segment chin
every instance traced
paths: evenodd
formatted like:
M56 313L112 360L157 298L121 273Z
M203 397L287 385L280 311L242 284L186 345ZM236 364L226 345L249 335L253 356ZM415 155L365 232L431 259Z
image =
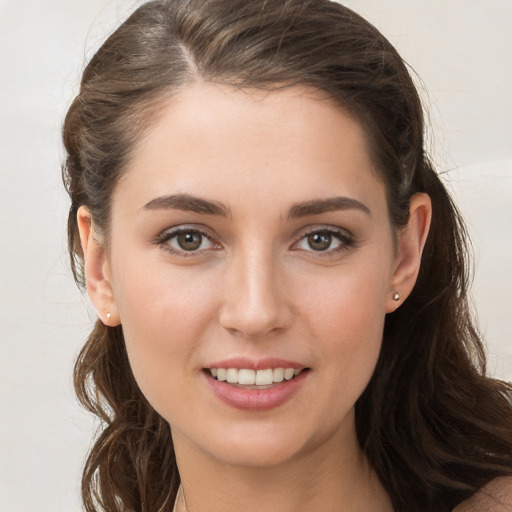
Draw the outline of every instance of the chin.
M299 443L293 443L291 439L285 441L281 439L265 439L260 436L260 439L255 439L235 440L231 442L226 439L222 444L218 446L216 458L229 465L255 469L262 468L260 469L282 466L300 457L304 451L305 447Z
M347 429L339 426L351 424L342 420L331 424L315 422L312 418L302 419L294 418L294 421L276 421L275 417L271 419L255 421L236 421L224 422L216 427L211 423L208 431L196 432L193 438L188 436L188 443L192 442L199 451L216 461L227 465L253 469L278 467L304 458L313 457L317 454L324 454L326 450L330 450L336 445L347 440ZM192 433L188 428L183 431Z

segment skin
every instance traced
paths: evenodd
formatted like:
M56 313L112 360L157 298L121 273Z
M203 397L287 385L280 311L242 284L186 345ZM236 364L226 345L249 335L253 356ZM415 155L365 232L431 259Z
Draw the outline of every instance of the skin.
M372 375L380 350L384 317L401 305L414 286L431 216L430 200L424 193L413 196L407 228L395 234L388 216L385 189L374 169L360 125L326 100L307 89L293 88L271 93L235 90L228 87L201 83L186 88L165 105L149 133L139 143L113 196L110 239L97 232L85 206L78 213L88 292L105 325L122 324L130 362L140 388L155 409L170 423L188 512L259 511L262 505L275 512L308 511L338 511L341 502L348 511L391 511L390 500L360 451L355 432L354 405ZM241 356L256 360L271 356L298 362L309 370L299 390L286 403L267 411L244 411L220 402L207 385L203 369L216 361ZM179 194L223 204L224 215L185 210L156 199ZM172 229L200 230L205 235L198 251L183 252ZM342 207L326 211L300 211L296 205L335 197L349 198ZM312 232L332 238L326 250L314 250L308 237ZM393 300L394 292L400 293L400 301Z
M453 512L510 512L512 509L512 477L500 477L493 480L476 493L471 498L457 506Z

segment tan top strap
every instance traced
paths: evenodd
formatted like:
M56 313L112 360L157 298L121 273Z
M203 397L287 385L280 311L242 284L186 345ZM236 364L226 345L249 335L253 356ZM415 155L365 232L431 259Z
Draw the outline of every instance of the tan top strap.
M186 506L184 498L183 489L181 485L180 484L176 498L175 504L173 510L173 512L187 512Z

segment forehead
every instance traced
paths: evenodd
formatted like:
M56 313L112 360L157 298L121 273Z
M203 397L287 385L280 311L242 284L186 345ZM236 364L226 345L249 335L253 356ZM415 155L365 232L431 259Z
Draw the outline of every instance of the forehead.
M373 167L364 132L360 124L317 92L301 87L293 87L271 92L265 91L235 89L229 86L200 83L188 87L163 104L150 129L134 149L132 157L116 193L121 194L130 193L138 195L132 199L138 203L166 193L193 193L197 195L221 194L224 201L237 200L240 195L263 199L281 192L281 197L288 196L295 201L307 200L314 196L332 196L334 189L357 196L361 200L377 192L382 193L383 187Z

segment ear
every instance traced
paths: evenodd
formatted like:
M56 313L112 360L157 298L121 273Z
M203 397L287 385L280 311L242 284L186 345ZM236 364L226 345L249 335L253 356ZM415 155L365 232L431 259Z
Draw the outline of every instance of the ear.
M111 280L110 270L105 247L97 238L94 232L93 227L92 218L90 212L85 206L81 206L78 210L77 217L80 238L84 261L84 265L85 281L88 294L102 322L106 325L111 326L115 326L120 324L119 313L115 302Z
M424 193L416 193L411 199L408 224L398 233L397 242L397 253L396 264L391 283L391 288L386 305L386 312L391 312L396 310L403 302L411 292L416 282L420 267L422 254L430 227L432 212L432 207L430 197Z

